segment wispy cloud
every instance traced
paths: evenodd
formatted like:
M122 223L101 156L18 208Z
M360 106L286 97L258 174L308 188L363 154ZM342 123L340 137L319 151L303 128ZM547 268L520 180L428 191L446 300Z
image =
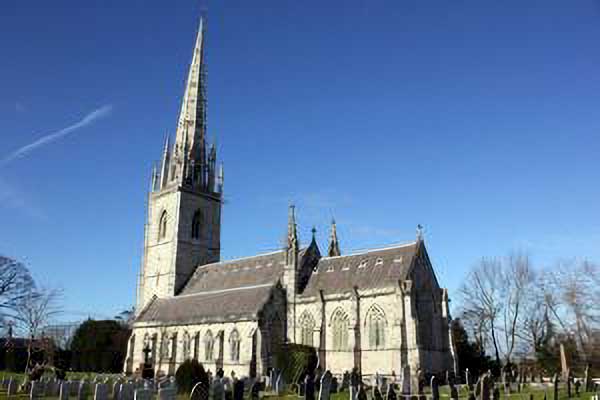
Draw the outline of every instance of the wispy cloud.
M80 129L85 127L110 114L112 110L112 105L106 105L93 111L85 116L79 121L69 126L57 131L45 135L39 139L12 152L0 160L0 167L25 156L36 149L58 140Z
M37 207L28 201L26 196L14 186L5 181L4 179L0 178L0 207L15 209L20 210L29 216L38 219L47 219L47 216Z

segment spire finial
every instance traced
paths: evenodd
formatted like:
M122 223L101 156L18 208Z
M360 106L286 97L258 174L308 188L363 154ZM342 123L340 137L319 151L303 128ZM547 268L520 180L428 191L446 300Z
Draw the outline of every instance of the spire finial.
M287 255L286 260L289 265L296 260L299 247L298 242L296 223L295 216L295 207L292 203L289 207L288 226L287 249Z
M340 256L341 254L339 243L339 241L337 235L336 223L334 218L332 218L332 222L331 231L328 249L328 255L329 257Z
M313 226L311 230L312 236L312 240L315 241L316 239L316 233L317 231L315 226Z
M424 230L423 226L420 224L418 224L417 227L417 234L416 232L417 237L417 241L419 242L423 240Z

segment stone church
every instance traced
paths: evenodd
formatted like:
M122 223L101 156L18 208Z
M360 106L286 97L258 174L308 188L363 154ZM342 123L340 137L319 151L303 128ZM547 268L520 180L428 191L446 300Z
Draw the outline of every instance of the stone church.
M411 243L346 255L341 253L334 222L331 227L328 249L323 254L314 238L306 247L299 244L294 207L290 207L287 224L287 245L275 252L226 261L220 261L220 229L223 198L223 168L218 166L215 146L206 147L206 79L204 57L204 31L201 20L183 99L174 144L166 139L160 167L153 169L145 229L143 258L137 288L137 312L125 362L126 373L133 373L147 359L156 370L171 375L185 359L195 358L214 373L220 367L228 374L234 370L237 376L263 375L274 363L279 346L286 341L314 347L322 368L340 374L356 366L365 375L390 375L408 371L440 372L453 369L453 354L449 330L448 294L438 283L421 234Z

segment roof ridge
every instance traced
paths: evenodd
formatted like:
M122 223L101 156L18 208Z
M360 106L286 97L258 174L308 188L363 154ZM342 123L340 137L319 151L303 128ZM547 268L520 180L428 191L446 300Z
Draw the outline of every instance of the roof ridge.
M274 286L274 283L269 282L265 284L253 285L231 288L223 289L208 291L203 291L194 293L184 294L180 294L175 296L163 298L164 299L187 297L202 295L218 294L223 293L242 290L248 290Z
M417 244L416 240L411 242L408 242L380 248L376 248L361 250L355 252L338 256L331 256L333 257L325 256L320 259L334 259L355 256L375 252L394 249L415 245Z

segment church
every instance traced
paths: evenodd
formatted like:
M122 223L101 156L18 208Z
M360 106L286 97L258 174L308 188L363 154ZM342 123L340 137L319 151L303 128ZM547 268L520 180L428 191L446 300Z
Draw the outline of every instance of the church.
M296 229L295 207L289 207L287 222L287 243L279 251L226 261L220 260L220 232L224 177L222 165L218 166L215 145L208 147L206 139L206 80L204 54L204 29L201 19L186 85L174 142L166 139L159 168L154 168L149 192L143 256L138 280L136 313L124 368L126 373L134 373L147 360L157 373L173 375L181 363L190 358L196 359L213 372L221 367L228 375L232 370L239 377L259 376L275 365L275 357L282 343L296 343L314 347L321 367L337 375L356 367L365 376L399 374L403 371L437 373L454 369L454 355L449 327L450 321L447 290L440 287L420 231L413 242L351 254L342 254L333 221L327 249L320 249L314 237L307 245L300 244Z

